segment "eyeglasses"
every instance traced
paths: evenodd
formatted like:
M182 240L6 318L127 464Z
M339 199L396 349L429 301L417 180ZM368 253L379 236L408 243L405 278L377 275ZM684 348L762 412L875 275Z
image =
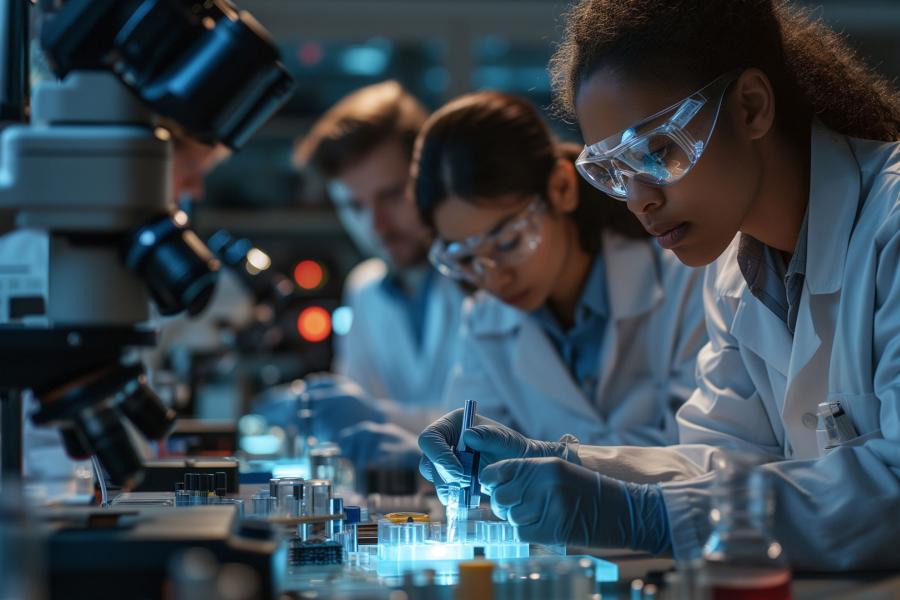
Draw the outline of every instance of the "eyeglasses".
M532 254L541 242L542 236L543 220L542 216L546 209L545 203L539 198L533 201L515 217L494 230L484 234L475 235L460 241L447 243L439 239L435 240L429 251L429 260L442 275L478 286L489 270L520 264Z
M627 199L629 180L633 178L652 185L663 186L672 184L684 177L699 160L708 143L715 126L726 92L740 73L734 72L723 75L690 96L631 127L606 139L586 146L576 161L576 169L592 185L610 196L623 200Z

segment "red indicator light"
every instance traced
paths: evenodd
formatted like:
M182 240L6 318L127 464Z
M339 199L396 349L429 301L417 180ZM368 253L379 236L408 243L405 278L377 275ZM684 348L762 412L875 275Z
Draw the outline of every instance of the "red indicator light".
M325 273L321 265L315 261L311 260L305 260L300 262L295 266L294 273L294 278L298 286L305 290L314 290L318 288L323 284Z
M297 327L299 335L305 340L309 342L319 342L323 341L329 337L332 329L331 318L329 312L323 308L318 306L314 306L304 309L300 314L297 321Z

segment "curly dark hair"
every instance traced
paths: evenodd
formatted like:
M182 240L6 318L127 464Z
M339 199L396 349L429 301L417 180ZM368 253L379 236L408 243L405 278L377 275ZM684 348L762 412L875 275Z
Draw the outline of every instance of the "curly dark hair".
M778 102L778 123L784 130L804 131L813 115L839 133L863 138L890 141L900 140L900 96L888 80L864 64L845 39L807 11L778 0L583 0L570 10L563 40L550 62L558 109L571 116L580 85L598 70L606 68L698 88L720 75L737 69L759 67L772 82Z
M426 123L417 140L413 162L414 190L417 205L423 221L433 227L436 208L453 195L467 201L485 203L509 194L532 194L545 196L551 174L559 159L574 162L582 149L575 145L557 143L540 114L528 101L512 95L490 91L466 94L440 108ZM584 251L593 254L600 250L603 229L611 229L630 238L644 238L649 236L623 202L614 201L579 177L578 182L579 204L571 216L576 225L580 245Z

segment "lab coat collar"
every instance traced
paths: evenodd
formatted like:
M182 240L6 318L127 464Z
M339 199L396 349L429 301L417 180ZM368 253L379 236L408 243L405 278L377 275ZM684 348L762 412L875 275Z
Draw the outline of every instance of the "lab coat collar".
M519 329L526 313L506 304L484 291L478 291L466 300L466 307L472 332L477 336L497 336L511 333Z
M528 387L538 390L552 402L554 410L565 410L581 419L596 421L598 416L591 404L590 399L585 396L556 350L547 334L535 320L523 320L514 344L513 357L513 374Z
M860 197L860 167L849 145L846 137L827 128L816 119L812 128L808 247L806 277L807 284L812 294L828 294L836 292L841 288L850 236L854 225Z
M595 256L585 284L575 309L574 320L571 330L577 329L583 326L585 322L594 317L599 317L605 323L609 315L606 271L603 256ZM546 304L531 312L532 318L540 324L541 328L548 331L552 337L564 337L570 332L561 326L554 312Z
M611 321L622 321L651 311L664 297L659 270L659 262L651 243L644 239L632 239L612 231L606 230L603 235L603 253L607 275L607 284Z
M657 260L653 247L646 240L629 238L606 229L603 233L603 257L605 264L609 305L609 317L611 322L625 320L651 311L664 297ZM528 314L506 304L484 292L479 290L470 301L471 329L476 336L490 336L507 334L519 329Z
M609 313L608 304L607 279L604 261L599 257L594 257L587 281L581 295L576 311L576 322L579 322L579 312L583 319L595 314L605 318Z
M435 274L434 268L427 264L421 265L401 270L393 268L389 266L381 282L382 288L389 294L400 298L407 299L414 297L426 286L430 284Z
M771 378L777 389L774 394L784 422L790 424L800 423L805 413L815 414L817 400L826 396L826 391L810 392L825 383L809 366L827 359L827 354L821 354L822 339L832 339L827 319L816 321L815 314L828 314L842 285L846 256L859 202L860 186L860 168L845 137L814 123L812 128L811 147L810 196L808 208L808 247L805 282L809 293L801 296L794 336L790 335L785 324L751 294L736 266L736 242L721 259L732 268L722 268L716 283L727 285L727 293L742 289L739 302L730 330L739 343L758 355L784 378ZM789 426L788 439L795 457L814 457L817 452L815 437L809 429Z
M836 293L841 286L850 236L854 223L860 195L860 167L849 145L846 137L825 127L820 121L814 120L811 130L811 150L810 195L808 209L807 261L805 279L810 292L814 295ZM737 269L720 269L716 282L717 291L724 296L741 298L746 288L746 282ZM735 261L742 233L738 233L729 249L719 260Z

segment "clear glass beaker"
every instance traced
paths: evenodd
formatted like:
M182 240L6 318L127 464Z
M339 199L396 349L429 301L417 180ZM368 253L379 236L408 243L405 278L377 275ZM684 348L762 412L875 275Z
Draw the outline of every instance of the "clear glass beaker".
M699 597L712 600L789 600L791 596L791 573L781 546L773 535L774 497L766 472L758 466L756 461L742 456L721 456L716 461L716 483L713 491L710 518L713 530L704 547L697 580Z

